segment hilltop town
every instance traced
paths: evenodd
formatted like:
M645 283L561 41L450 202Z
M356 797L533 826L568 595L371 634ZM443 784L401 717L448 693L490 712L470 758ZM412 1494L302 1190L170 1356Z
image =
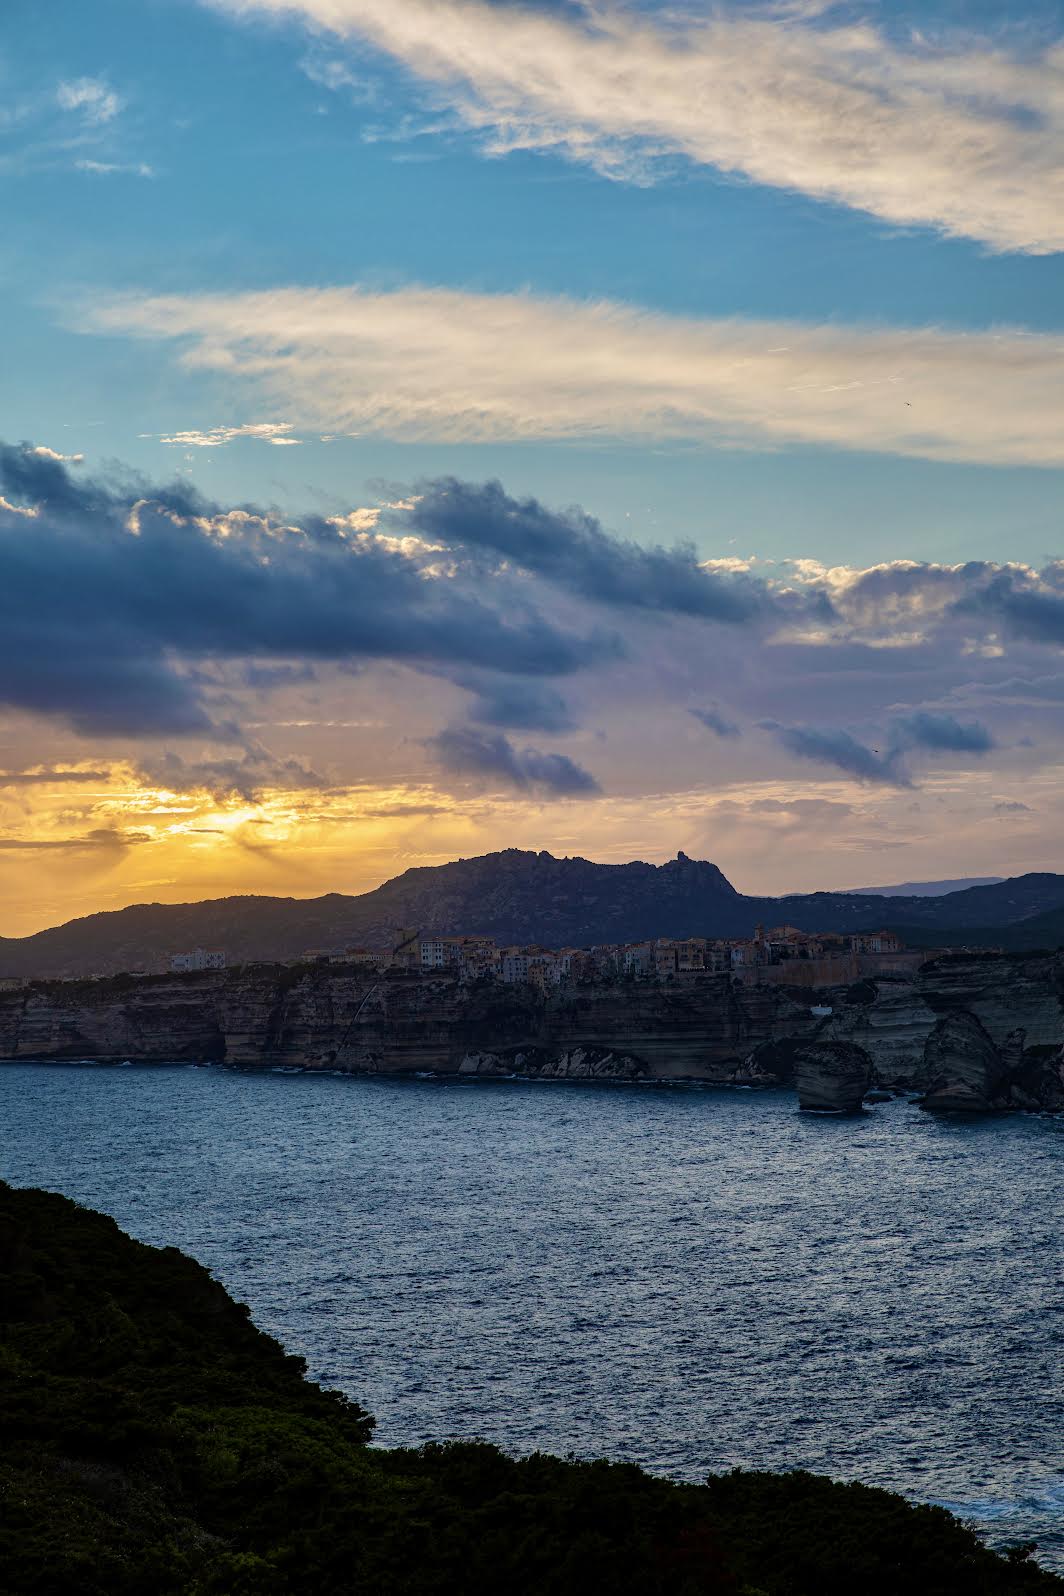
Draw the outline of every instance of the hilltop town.
M428 975L446 973L462 982L493 981L548 990L571 983L622 979L659 980L726 974L747 985L776 983L814 988L839 985L872 974L902 973L914 968L927 957L926 951L907 953L900 938L891 931L810 934L788 925L767 929L759 925L750 939L658 938L632 943L606 943L586 947L549 948L536 944L499 946L492 937L478 934L423 935L415 928L400 928L388 950L359 947L305 949L296 959L231 961L224 948L197 948L171 953L167 970L174 975L242 968L313 965L328 965ZM166 965L137 966L123 973L138 978L161 974ZM25 977L0 977L0 990L17 990L29 984Z
M379 970L452 971L464 980L486 979L547 989L576 981L626 977L638 980L728 974L741 980L772 981L811 987L837 985L870 972L864 961L872 960L876 972L902 971L926 958L926 952L907 956L901 939L891 931L810 934L788 925L767 929L758 924L751 939L673 938L663 937L632 943L606 943L585 947L547 948L536 944L500 946L490 936L467 934L447 936L423 935L413 928L401 928L390 951L360 947L306 950L300 962L371 966ZM217 967L218 950L201 950L206 961L201 968ZM171 968L187 968L188 955L180 955Z

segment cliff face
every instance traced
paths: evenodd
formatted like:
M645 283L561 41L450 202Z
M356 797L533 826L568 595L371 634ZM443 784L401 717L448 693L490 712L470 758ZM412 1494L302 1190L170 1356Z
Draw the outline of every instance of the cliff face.
M245 1067L295 1067L359 1073L434 1073L581 1079L693 1079L721 1083L796 1084L807 1106L852 1107L869 1086L923 1091L929 1108L1064 1108L1064 955L1023 958L978 956L933 959L913 973L816 993L780 985L740 986L725 975L570 987L545 995L526 987L460 983L454 976L390 972L382 978L356 966L264 967L211 974L74 983L36 983L22 991L0 994L0 1058L77 1058L217 1061Z
M602 1075L607 1067L618 1078L730 1080L752 1050L778 1036L812 1033L818 1023L811 1015L807 997L778 988L735 990L726 975L669 984L640 983L579 987L546 997L528 988L487 983L465 987L447 973L429 977L393 972L382 980L354 968L315 967L297 969L274 967L206 975L74 983L42 983L0 997L0 1056L10 1058L192 1059L248 1066L300 1067L360 1072Z

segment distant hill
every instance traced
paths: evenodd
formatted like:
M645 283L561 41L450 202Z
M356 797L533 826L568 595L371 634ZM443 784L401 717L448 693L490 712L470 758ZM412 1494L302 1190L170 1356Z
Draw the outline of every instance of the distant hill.
M907 944L915 948L936 946L999 947L1009 952L1020 952L1038 949L1055 949L1064 945L1064 906L1013 923L1000 925L937 927L897 924L893 927Z
M414 868L359 897L331 894L311 899L242 896L178 905L144 904L90 916L20 939L0 939L0 975L47 976L111 973L166 961L172 952L195 946L224 947L230 961L297 958L309 948L390 945L399 926L439 932L479 932L509 942L562 946L638 940L660 935L750 936L756 924L791 924L806 931L846 931L903 925L926 931L948 928L954 940L962 929L1013 925L1064 907L1064 874L1031 874L938 897L877 897L836 892L761 898L740 895L714 864L680 855L660 867L642 861L616 865L513 849L441 865Z
M894 885L846 889L851 895L888 897L911 896L938 897L973 887L996 884L1005 879L997 876L986 876L918 882L908 882Z

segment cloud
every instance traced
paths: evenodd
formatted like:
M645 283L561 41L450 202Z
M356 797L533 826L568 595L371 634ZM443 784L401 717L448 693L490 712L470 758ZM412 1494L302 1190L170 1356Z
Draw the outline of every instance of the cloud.
M411 507L386 510L382 523L449 547L482 550L523 567L597 603L632 609L684 614L734 623L752 618L765 601L765 589L740 573L716 574L701 567L693 546L649 549L604 533L598 520L582 511L552 512L533 498L517 500L509 496L498 481L476 485L446 478L418 484Z
M912 786L912 779L904 759L906 752L920 750L984 754L996 746L988 730L978 722L963 724L947 714L918 711L890 721L888 740L883 750L862 744L844 729L806 726L782 726L772 721L761 721L762 728L773 732L782 746L799 757L836 767L860 781L900 786Z
M103 161L87 158L79 158L74 163L77 170L101 176L116 175L129 175L152 179L156 174L154 168L145 162L125 162Z
M299 418L292 424L333 433L376 433L400 439L493 442L542 438L689 439L703 444L775 447L806 444L953 461L1048 466L1064 465L1064 347L1058 335L1006 328L972 332L680 317L609 302L415 288L379 292L353 287L204 295L132 296L95 302L74 315L80 329L180 341L183 362L248 386L264 401ZM168 435L209 447L220 429Z
M81 464L84 460L84 454L77 454L67 455L56 451L45 445L36 445L31 448L30 452L34 455L51 461Z
M214 448L223 446L239 438L251 438L276 446L293 446L301 444L303 440L288 436L293 430L293 423L249 423L233 425L218 425L203 429L180 430L167 434L158 435L161 442L168 445L198 448Z
M103 79L84 77L78 79L60 82L56 94L56 100L62 111L79 112L85 121L93 125L103 125L113 120L123 108L122 101Z
M260 664L252 663L243 667L242 678L246 685L257 691L270 692L284 687L304 685L317 680L317 673L312 665L306 664Z
M110 827L93 829L83 836L62 839L44 839L0 838L0 849L12 851L65 851L100 850L115 854L124 853L129 847L155 840L149 834L130 830L122 831Z
M977 239L995 249L1049 253L1064 248L1064 45L1057 37L1040 46L1027 30L980 40L969 32L889 33L863 22L827 20L828 7L723 7L708 16L664 11L654 17L609 1L545 9L472 0L235 0L210 0L218 8L239 16L300 16L310 28L377 48L417 76L460 124L481 134L491 155L518 149L553 150L613 178L651 182L657 161L668 156L870 213L893 224L929 226L951 236Z
M688 713L698 720L701 724L721 738L737 738L741 736L741 730L738 724L726 718L717 707L707 708L689 708Z
M1064 561L1055 561L1038 574L1018 566L982 567L983 582L973 582L957 600L955 608L957 614L981 618L995 617L1011 634L1050 644L1064 645Z
M107 783L110 778L110 772L88 769L59 769L40 767L29 770L0 772L0 789L21 786Z
M138 776L149 785L180 793L206 792L219 800L237 797L251 803L256 802L264 789L299 791L324 788L326 783L323 777L297 759L278 759L260 745L252 745L240 759L188 761L172 751L141 761L138 768Z
M891 747L898 752L912 747L940 751L984 753L995 747L994 740L986 727L977 722L962 724L949 714L920 712L894 719L891 724Z
M788 561L798 584L807 583L826 600L837 618L836 637L848 628L851 635L896 646L914 644L940 630L977 634L969 640L969 652L1002 653L1001 638L1013 638L1053 646L1064 646L1064 561L1052 560L1040 570L1021 564L973 560L949 566L928 562L896 561L861 570L847 567L830 568L811 560Z
M766 798L753 801L745 806L746 812L755 813L781 814L801 821L817 823L822 822L833 824L854 814L854 809L851 805L833 800L792 798L784 800Z
M249 509L224 513L184 485L127 487L74 478L62 463L21 448L0 446L0 491L35 508L33 518L0 508L0 702L32 713L62 716L84 734L239 736L235 728L213 723L209 687L188 668L203 660L351 662L385 658L420 665L478 668L532 676L565 675L618 652L616 640L597 632L567 633L544 618L527 598L479 593L361 533L349 537L320 517L285 526Z
M480 679L461 675L453 677L457 684L475 692L476 696L467 712L470 719L481 724L524 730L539 730L553 732L565 732L574 729L575 721L566 700L554 689L543 683L512 678Z
M761 722L762 728L773 731L783 747L800 758L835 767L862 782L875 782L899 786L910 785L909 775L898 765L896 754L889 750L885 755L864 745L843 729L802 726L785 727L772 722Z
M454 774L475 776L497 781L522 791L532 791L547 796L585 796L599 792L599 784L592 775L565 755L541 752L531 746L519 751L503 734L483 731L469 726L452 726L427 741L426 745L444 769Z

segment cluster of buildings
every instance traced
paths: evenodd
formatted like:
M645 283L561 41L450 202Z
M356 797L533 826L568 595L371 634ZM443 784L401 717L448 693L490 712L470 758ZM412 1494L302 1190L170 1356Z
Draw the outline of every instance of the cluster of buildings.
M191 971L224 970L226 966L226 955L223 949L207 949L199 947L191 950L172 954L170 960L170 973L186 973Z
M810 934L787 925L767 930L758 925L752 939L658 938L642 942L552 949L536 945L499 947L491 937L469 935L441 936L403 928L391 952L354 947L339 951L308 950L308 957L333 963L370 965L379 969L398 968L426 972L449 970L468 980L487 976L508 984L527 984L545 989L580 979L628 977L664 979L693 973L732 973L744 978L754 972L778 970L780 978L819 978L824 964L839 965L840 979L848 978L841 965L852 966L857 956L899 954L904 946L894 932L882 931L855 934Z
M416 928L402 928L388 950L355 947L305 950L298 962L367 966L382 973L394 969L426 973L449 971L468 981L482 978L547 990L578 980L630 978L659 980L705 973L728 974L747 984L775 983L825 986L921 961L927 954L906 953L900 939L890 931L810 934L787 925L766 930L759 925L749 939L659 938L638 942L552 949L537 945L499 946L490 936L421 934ZM198 947L170 954L169 969L173 974L225 970L228 960L225 949ZM0 975L0 993L20 990L28 984L27 977ZM145 966L125 972L140 978L153 973ZM247 963L274 965L274 960L251 960Z

